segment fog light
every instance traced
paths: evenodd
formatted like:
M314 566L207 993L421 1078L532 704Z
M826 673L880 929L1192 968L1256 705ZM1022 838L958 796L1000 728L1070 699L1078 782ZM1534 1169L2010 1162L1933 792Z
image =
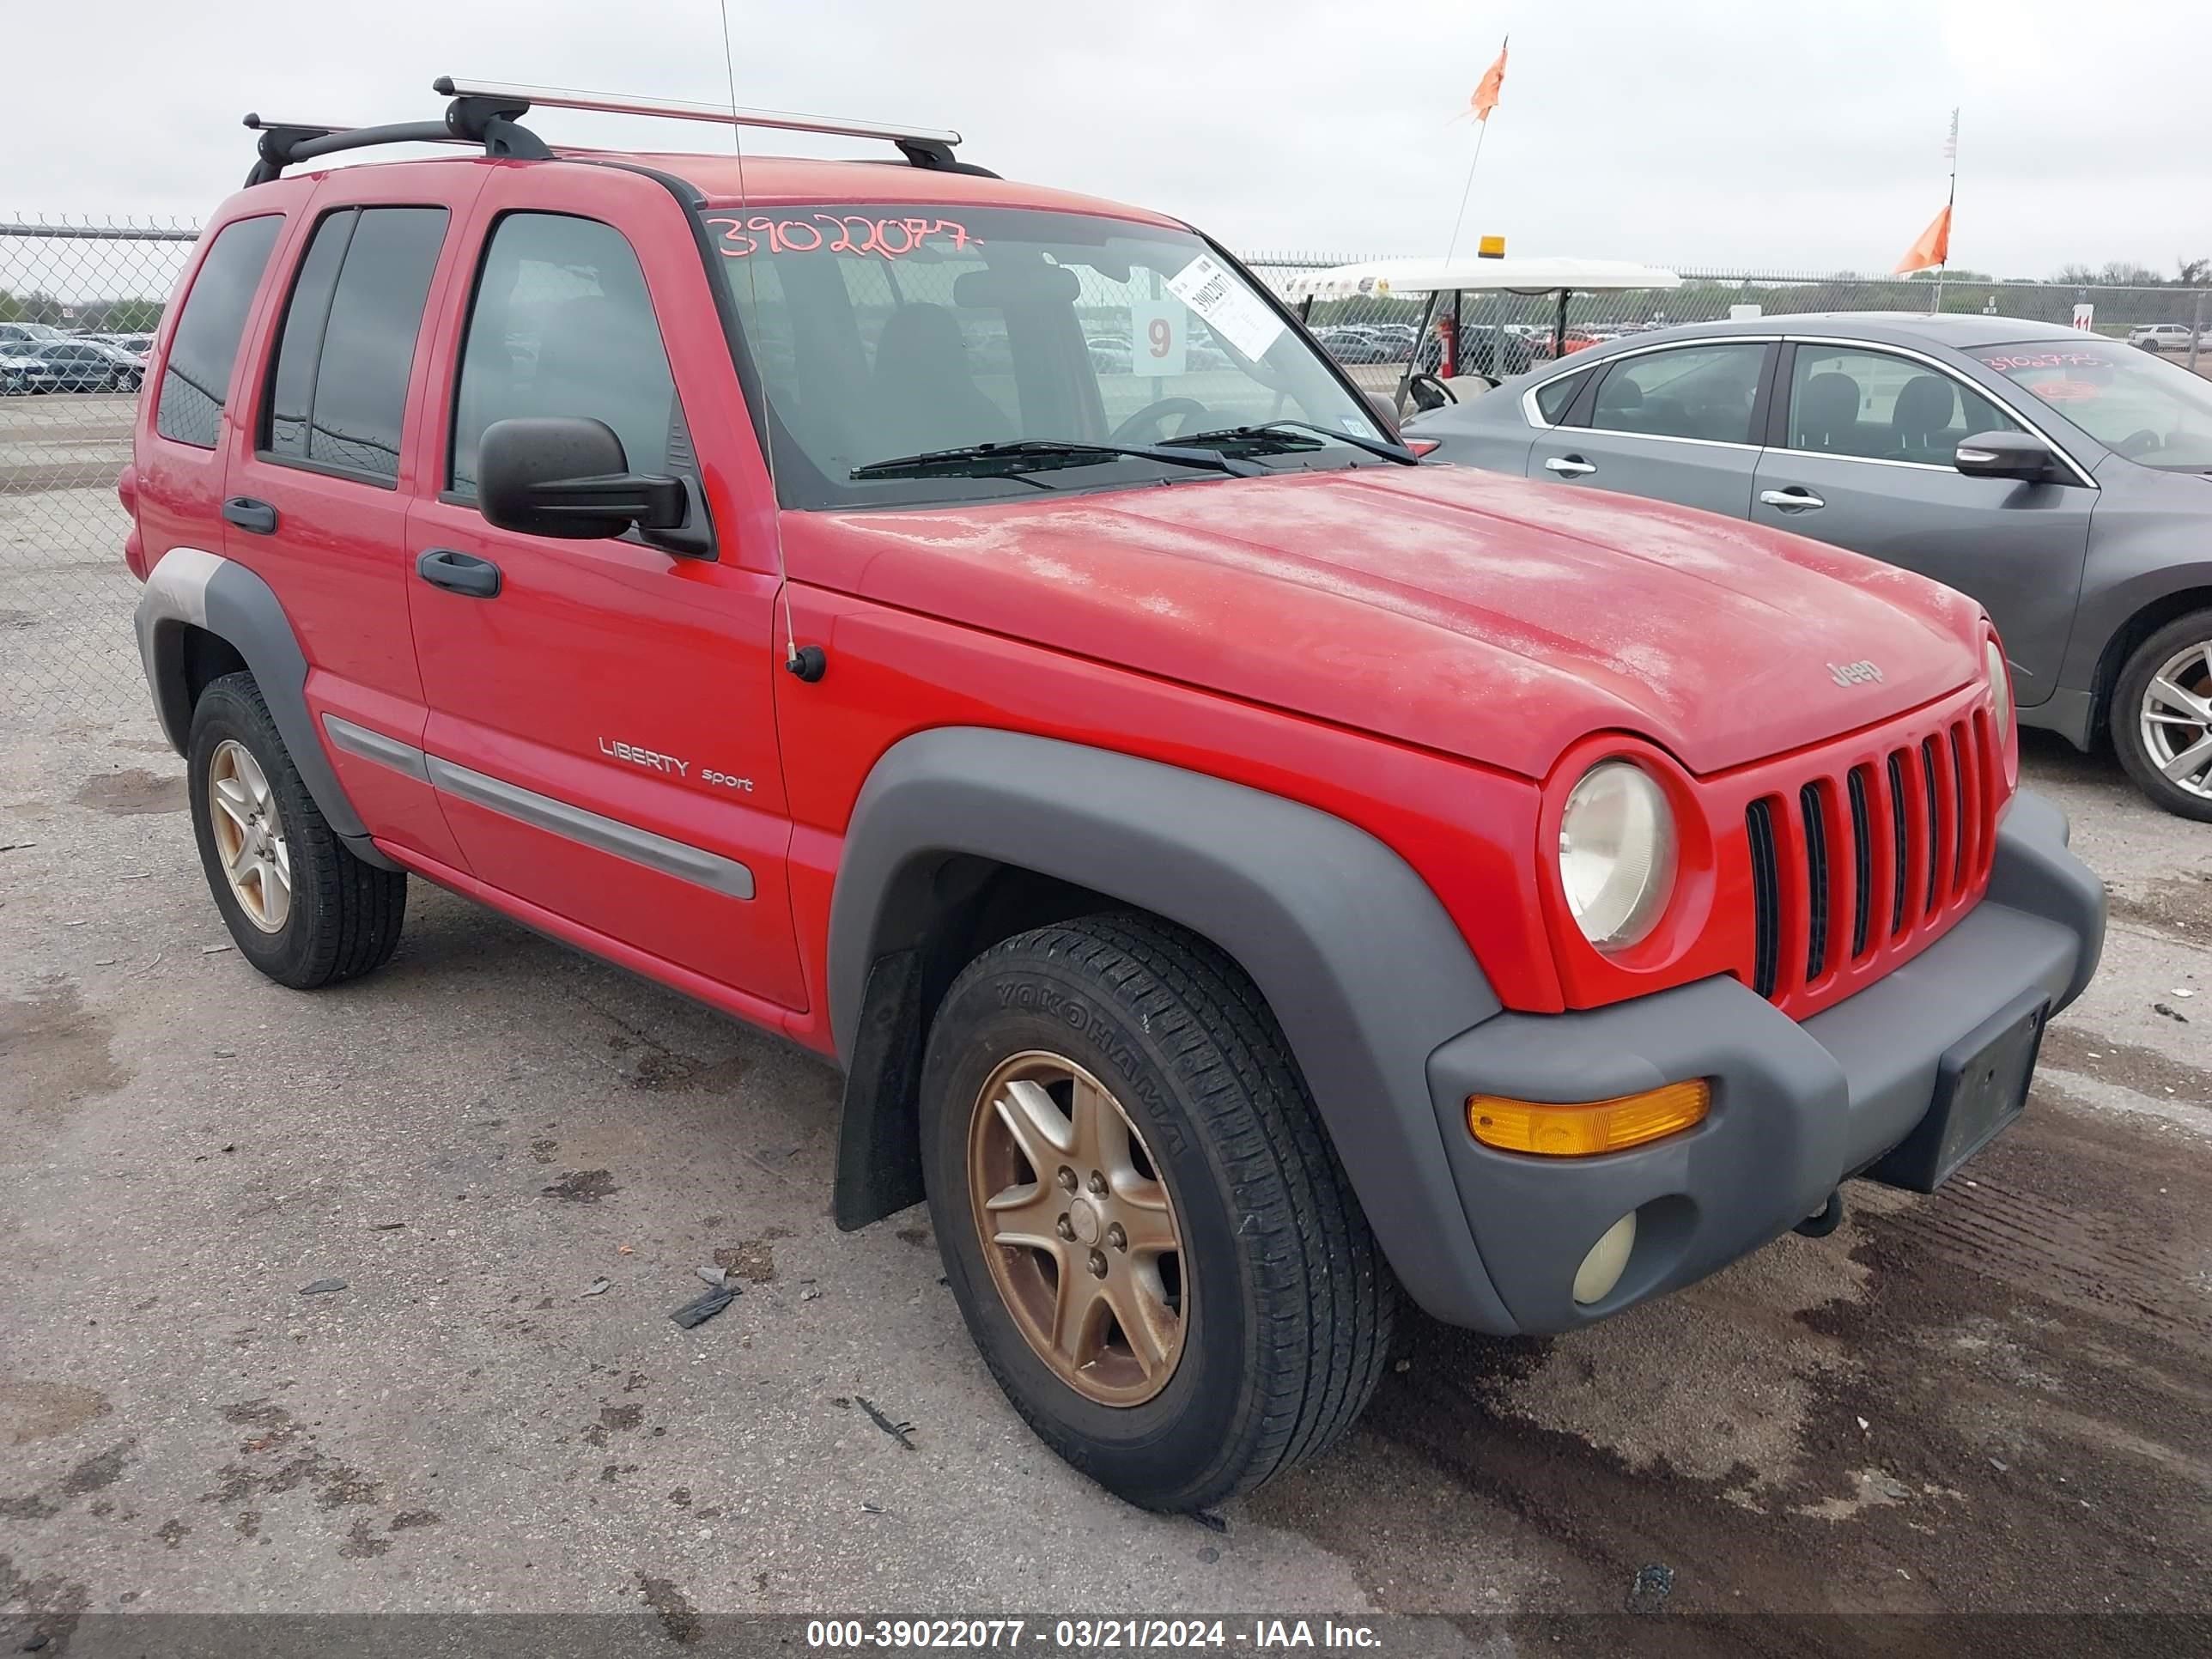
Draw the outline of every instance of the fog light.
M1636 1234L1636 1213L1632 1211L1611 1226L1591 1248L1577 1271L1572 1287L1575 1302L1583 1305L1595 1304L1611 1293L1619 1284L1632 1254Z
M1553 1156L1585 1156L1626 1149L1693 1127L1709 1114L1711 1091L1707 1079L1697 1079L1593 1103L1557 1104L1479 1094L1468 1097L1469 1132L1481 1143L1504 1150Z

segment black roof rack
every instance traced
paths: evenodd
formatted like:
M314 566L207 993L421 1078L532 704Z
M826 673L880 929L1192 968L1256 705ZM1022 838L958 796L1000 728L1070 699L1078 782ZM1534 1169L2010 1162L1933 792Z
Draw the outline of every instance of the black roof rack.
M994 177L989 170L956 160L951 151L962 140L957 131L662 100L625 98L570 89L463 82L441 76L432 89L451 100L442 120L360 127L270 121L252 112L243 125L259 134L256 162L246 177L248 186L277 179L288 166L339 152L391 143L450 143L480 144L488 156L533 160L553 160L553 153L536 133L518 122L534 105L881 139L890 141L914 167Z

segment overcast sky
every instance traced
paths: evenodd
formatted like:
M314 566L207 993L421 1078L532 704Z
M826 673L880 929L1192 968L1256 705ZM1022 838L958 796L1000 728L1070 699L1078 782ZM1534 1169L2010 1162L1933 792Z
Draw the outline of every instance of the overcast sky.
M1505 234L1510 252L1779 270L1887 270L1943 203L1949 110L1964 106L1954 262L2002 275L2045 276L2068 262L2138 261L2169 272L2177 258L2212 255L2212 125L2204 114L2212 20L2197 0L1107 0L1091 6L1031 0L729 0L739 103L956 126L968 156L1008 175L1140 203L1189 218L1238 250L1437 254L1449 236L1477 129L1453 118L1510 29L1512 58L1474 182L1468 231ZM101 0L94 6L21 8L7 27L9 96L0 111L0 213L200 217L237 185L252 157L241 112L363 123L434 117L436 74L726 101L720 15L710 0L371 0L342 8L309 0ZM551 111L532 121L554 143L707 149L721 132Z

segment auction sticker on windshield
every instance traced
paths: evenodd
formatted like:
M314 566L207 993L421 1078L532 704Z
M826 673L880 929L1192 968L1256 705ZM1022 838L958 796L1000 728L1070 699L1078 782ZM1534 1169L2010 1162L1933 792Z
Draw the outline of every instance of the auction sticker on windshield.
M1187 358L1188 309L1180 302L1135 301L1130 305L1132 363L1133 374L1159 376L1177 376L1185 373Z
M1285 324L1227 270L1208 254L1200 254L1176 275L1167 279L1166 286L1204 320L1208 327L1249 360L1258 361L1282 334Z

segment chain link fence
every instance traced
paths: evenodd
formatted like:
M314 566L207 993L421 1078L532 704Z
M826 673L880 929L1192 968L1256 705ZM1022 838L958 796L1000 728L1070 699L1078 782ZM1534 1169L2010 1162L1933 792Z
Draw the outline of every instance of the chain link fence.
M129 526L113 486L128 458L143 355L197 238L197 228L176 223L0 221L0 712L51 723L141 712L146 703L130 619L137 591L120 557ZM2186 335L2176 359L2212 376L2212 289L2174 286L2130 288L1990 281L1686 270L1677 289L1571 295L1564 315L1568 349L1607 335L1747 313L1776 316L1843 310L1982 313L2067 325L2086 303L2096 332L2123 337L2154 325L2177 325ZM1417 338L1426 299L1369 296L1315 302L1309 323L1326 347L1372 391L1391 391L1409 364L1436 348ZM1550 358L1559 316L1552 296L1470 293L1460 312L1462 370L1516 374ZM1257 276L1284 291L1296 276L1374 256L1264 252L1245 257Z
M2161 348L2175 361L2212 377L2212 289L2170 285L2138 287L1997 281L1960 275L1911 277L1680 268L1679 289L1571 294L1562 314L1557 295L1468 291L1460 299L1458 367L1498 379L1526 371L1553 358L1556 343L1568 352L1627 333L1735 317L1873 311L1981 314L2069 325L2086 305L2092 332L2124 340L2158 324L2175 331ZM1423 294L1404 296L1369 295L1314 301L1307 319L1318 340L1370 391L1391 392L1408 367L1436 368L1441 320L1418 339L1430 300ZM1299 277L1386 256L1264 252L1243 257L1256 276L1288 297Z
M137 590L121 558L129 521L116 496L116 477L127 460L144 351L198 235L197 228L178 224L0 221L0 708L17 718L54 725L149 708L131 622Z

